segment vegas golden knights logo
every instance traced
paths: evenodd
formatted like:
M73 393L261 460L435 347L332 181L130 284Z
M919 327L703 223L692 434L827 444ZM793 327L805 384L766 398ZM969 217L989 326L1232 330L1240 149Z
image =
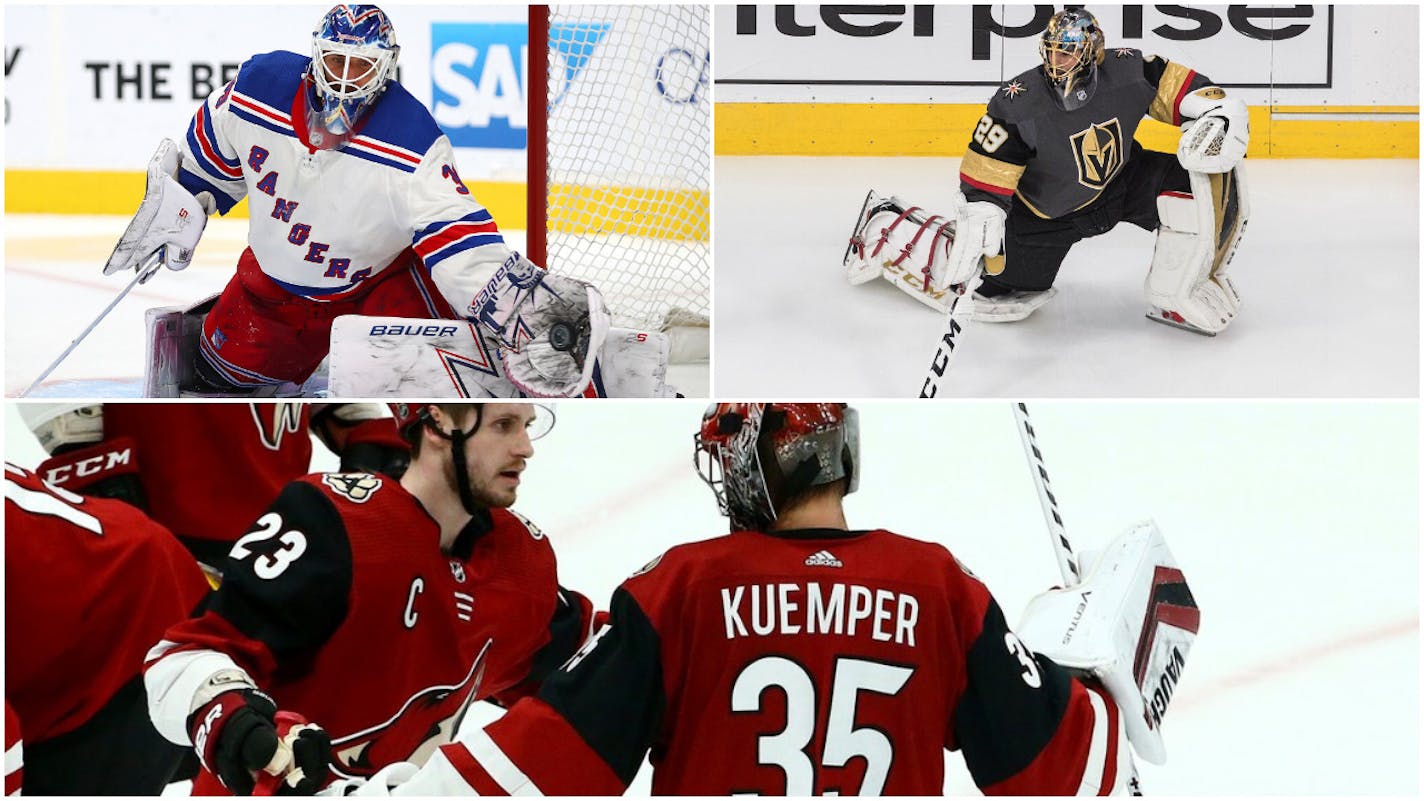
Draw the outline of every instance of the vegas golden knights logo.
M1124 162L1123 139L1120 124L1116 117L1102 124L1095 124L1071 136L1072 148L1077 165L1079 182L1085 186L1099 190L1103 189L1120 170Z

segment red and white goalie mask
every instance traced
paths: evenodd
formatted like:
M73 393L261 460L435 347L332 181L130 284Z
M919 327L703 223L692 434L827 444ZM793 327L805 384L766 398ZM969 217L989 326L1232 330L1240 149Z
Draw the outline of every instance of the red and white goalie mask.
M700 476L713 490L722 513L730 518L733 530L764 530L775 520L787 501L810 488L847 478L847 494L855 490L858 483L858 412L843 403L719 403L708 407L695 440L695 462Z

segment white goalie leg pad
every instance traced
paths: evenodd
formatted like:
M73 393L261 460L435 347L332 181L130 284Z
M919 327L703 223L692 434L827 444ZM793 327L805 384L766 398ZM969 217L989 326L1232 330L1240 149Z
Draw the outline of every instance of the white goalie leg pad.
M1120 709L1128 739L1141 757L1155 764L1162 764L1166 757L1160 727L1199 629L1199 610L1182 573L1154 521L1139 523L1107 545L1079 585L1042 593L1031 600L1016 631L1029 648L1067 668L1088 674L1100 680Z
M871 189L856 221L843 261L847 279L853 285L860 285L880 276L927 306L946 313L953 299L953 292L947 288L939 288L953 242L954 230L953 215L935 214L917 206L910 205L896 197L882 198Z
M334 397L518 398L522 394L505 377L495 336L475 324L464 321L346 315L333 320L328 375L329 392Z
M1249 216L1249 204L1242 167L1229 173L1214 175L1190 172L1192 194L1164 194L1158 197L1159 227L1152 262L1145 284L1147 299L1152 308L1149 318L1200 333L1214 335L1224 330L1235 317L1240 305L1240 297L1227 275L1227 267L1235 253Z
M497 339L481 326L464 321L346 315L336 318L332 327L328 379L330 397L523 398L523 393L506 377ZM612 397L672 397L676 392L665 383L670 343L666 334L615 328L610 329L594 365L592 385L597 395Z

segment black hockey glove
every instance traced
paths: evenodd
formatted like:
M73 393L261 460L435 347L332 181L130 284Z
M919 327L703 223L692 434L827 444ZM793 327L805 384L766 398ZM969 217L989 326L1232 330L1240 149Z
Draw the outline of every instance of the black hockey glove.
M276 705L268 695L254 689L225 691L189 716L188 729L201 763L236 795L251 795L261 776L265 788L280 793L312 794L327 782L331 752L329 736L320 728L312 726L294 729L295 735L282 736L279 732ZM279 772L279 776L261 775L270 768ZM278 757L279 744L291 755ZM295 775L296 782L277 781ZM296 718L288 713L282 713L290 721Z

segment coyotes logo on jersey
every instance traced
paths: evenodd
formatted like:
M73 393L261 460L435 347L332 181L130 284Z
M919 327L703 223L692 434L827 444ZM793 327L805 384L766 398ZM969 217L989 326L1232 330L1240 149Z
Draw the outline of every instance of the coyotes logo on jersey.
M477 696L484 674L487 655L492 641L486 641L465 677L455 685L433 686L420 691L407 700L392 718L373 727L333 739L332 748L336 763L332 768L345 777L365 777L388 765L402 760L423 764L438 746L452 741L470 704Z

